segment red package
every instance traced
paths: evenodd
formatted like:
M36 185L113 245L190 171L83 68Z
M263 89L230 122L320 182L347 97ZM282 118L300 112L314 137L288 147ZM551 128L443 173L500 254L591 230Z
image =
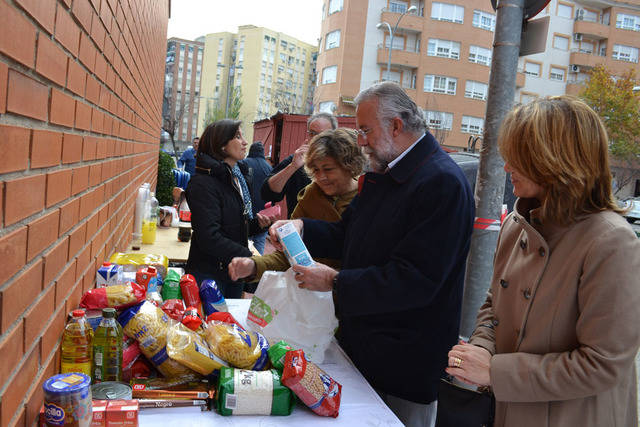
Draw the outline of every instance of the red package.
M80 306L89 309L100 309L108 307L119 309L126 308L145 300L146 292L144 286L138 284L134 282L129 282L123 285L116 285L100 288L92 289L84 293L81 299Z
M180 322L183 317L185 309L184 305L183 300L179 299L169 299L164 302L160 308L170 317L175 320Z
M149 378L155 370L144 357L139 357L133 364L130 368L123 368L123 374L122 372L123 381L128 382L134 378Z
M342 386L333 379L315 364L307 360L303 350L291 350L286 353L285 357L283 373L281 379L282 384L291 389L296 395L303 402L318 415L325 416L337 417L339 413Z
M274 216L279 218L281 214L281 210L280 205L272 205L272 203L268 201L265 205L265 209L262 210L258 212L260 214L266 216Z
M110 400L108 403L106 413L106 422L107 426L138 426L138 417L139 405L137 400Z
M241 330L245 330L235 319L229 312L215 312L208 315L206 319L207 323L213 321L218 321L224 323L237 325Z
M198 313L202 316L202 311L201 302L199 294L199 287L193 275L186 274L181 277L180 282L181 293L186 307L193 307L197 309Z
M199 329L203 322L201 317L195 307L187 307L184 313L184 315L181 321L183 325L190 329L195 331Z
M125 336L123 339L123 357L122 366L124 370L130 368L140 355L141 353L138 342L134 339Z

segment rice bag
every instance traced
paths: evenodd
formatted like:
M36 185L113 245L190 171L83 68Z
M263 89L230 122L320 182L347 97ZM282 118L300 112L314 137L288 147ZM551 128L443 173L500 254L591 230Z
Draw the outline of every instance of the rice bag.
M268 351L268 355L272 365L281 375L284 365L285 356L287 352L294 349L288 344L284 341L280 341L270 347Z
M123 285L116 285L100 288L91 289L84 293L81 299L80 306L89 309L99 309L109 307L119 309L127 308L144 300L146 296L145 287L134 282L130 282Z
M137 340L141 351L146 358L149 359L162 375L166 377L174 377L186 375L197 375L192 370L169 358L166 347L169 328L175 323L168 315L149 301L143 301L143 302L127 309L122 312L118 318L119 323L122 325L124 333L128 336Z
M216 403L217 411L222 415L290 415L295 403L291 390L281 384L279 375L275 370L263 371L252 371L222 367L216 395Z
M303 350L293 350L286 353L282 378L282 383L293 391L297 397L318 415L325 416L337 417L339 413L342 386L311 361L307 360Z
M232 366L243 369L261 370L266 367L268 360L268 356L267 352L269 345L266 339L261 334L254 332L248 332L234 324L228 324L213 321L207 324L205 332L206 340L212 350L217 356L226 361Z
M171 359L175 360L203 375L208 375L224 366L229 365L211 352L206 342L196 333L179 323L170 327L167 337L167 353Z

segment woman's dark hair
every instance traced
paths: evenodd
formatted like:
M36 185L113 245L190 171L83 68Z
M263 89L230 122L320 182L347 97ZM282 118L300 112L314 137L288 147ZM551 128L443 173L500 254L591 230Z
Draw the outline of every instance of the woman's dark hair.
M227 156L223 149L223 148L228 142L234 138L242 122L229 119L222 119L207 126L201 136L198 148L198 153L203 152L220 161L224 160Z

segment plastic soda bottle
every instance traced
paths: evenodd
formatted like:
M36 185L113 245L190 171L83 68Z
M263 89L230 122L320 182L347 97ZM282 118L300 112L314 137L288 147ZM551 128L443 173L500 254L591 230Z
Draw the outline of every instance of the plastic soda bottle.
M80 309L72 311L72 318L65 327L61 347L61 373L77 372L85 374L90 377L92 368L92 351L93 331L85 316L85 311Z
M121 326L116 320L116 312L114 308L104 308L102 311L102 319L95 333L93 344L94 377L93 377L94 383L105 381L121 381L122 377L123 337L123 331Z
M158 212L159 202L155 197L155 193L151 191L151 195L147 203L146 209L147 211L145 217L143 221L142 234L142 244L154 244L156 239L156 230L157 226Z

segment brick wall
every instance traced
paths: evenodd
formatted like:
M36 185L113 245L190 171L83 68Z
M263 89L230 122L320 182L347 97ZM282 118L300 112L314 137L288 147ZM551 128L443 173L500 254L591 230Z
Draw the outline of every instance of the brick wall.
M130 240L136 189L144 181L155 183L156 177L169 0L0 0L0 379L0 426L33 424L43 400L42 382L59 370L59 344L67 313L78 305L82 292L93 286L97 266L114 251L125 250Z

